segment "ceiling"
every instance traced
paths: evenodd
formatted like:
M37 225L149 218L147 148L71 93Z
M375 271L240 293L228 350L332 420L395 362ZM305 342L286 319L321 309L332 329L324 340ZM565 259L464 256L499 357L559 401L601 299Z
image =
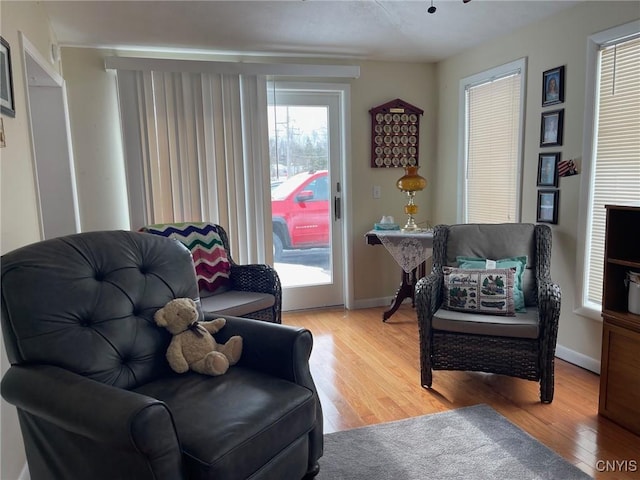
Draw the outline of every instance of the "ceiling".
M580 2L574 1L503 1L475 0L465 4L462 0L433 0L436 11L433 15L427 12L432 0L389 1L364 0L350 1L308 0L252 1L43 1L60 45L167 50L173 49L232 54L363 59L392 61L435 62L529 24L549 17Z

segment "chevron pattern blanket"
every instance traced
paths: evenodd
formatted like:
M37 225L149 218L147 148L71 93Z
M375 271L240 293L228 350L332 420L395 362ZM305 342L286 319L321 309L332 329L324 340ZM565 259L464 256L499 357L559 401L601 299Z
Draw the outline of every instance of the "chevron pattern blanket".
M142 228L143 232L169 237L181 242L191 251L200 290L214 291L221 287L229 284L230 272L230 264L226 250L218 233L216 225L204 222L195 223L178 223L150 225Z

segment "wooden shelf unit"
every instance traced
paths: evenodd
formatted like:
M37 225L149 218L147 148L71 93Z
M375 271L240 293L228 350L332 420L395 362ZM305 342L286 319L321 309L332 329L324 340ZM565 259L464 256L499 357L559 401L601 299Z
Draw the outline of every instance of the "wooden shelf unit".
M640 316L628 311L628 292L624 285L627 272L631 270L640 272L640 207L606 205L607 215L605 238L605 255L602 304L603 330L599 406L599 413L640 436L640 357L637 352L640 351Z

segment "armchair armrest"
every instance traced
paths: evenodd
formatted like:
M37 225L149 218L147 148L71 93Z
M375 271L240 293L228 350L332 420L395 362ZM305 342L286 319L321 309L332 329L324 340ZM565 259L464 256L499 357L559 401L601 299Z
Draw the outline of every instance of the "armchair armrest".
M216 339L223 344L233 335L239 335L243 337L243 352L238 365L257 370L311 388L315 393L315 388L309 369L309 360L313 342L312 335L307 329L242 318L228 316L226 326L216 334ZM214 314L205 314L205 320L218 317Z
M418 281L415 288L416 308L419 319L428 323L430 328L431 319L442 303L442 294L443 274L431 273Z
M310 444L309 457L309 468L313 469L323 450L323 414L316 387L310 372L309 361L313 343L312 333L307 329L243 318L233 317L225 317L227 321L226 326L216 334L217 340L224 344L232 335L239 335L243 337L243 352L238 365L249 368L296 383L312 391L317 400L316 407L316 419L315 426L309 435ZM215 314L205 314L205 320L215 318Z
M98 382L55 366L11 366L2 380L2 395L10 403L29 414L43 419L64 430L92 439L114 449L132 451L146 457L156 478L177 479L183 478L181 450L171 415L164 403L146 396Z
M555 346L557 335L561 306L561 290L558 284L553 283L549 278L538 279L538 306L540 327L545 338L545 342L549 343L548 347L555 351Z

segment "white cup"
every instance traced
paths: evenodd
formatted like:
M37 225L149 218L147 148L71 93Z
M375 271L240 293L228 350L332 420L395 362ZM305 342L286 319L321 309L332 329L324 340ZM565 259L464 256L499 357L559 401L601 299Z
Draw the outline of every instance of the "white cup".
M628 308L629 312L640 315L640 283L629 282L628 289L629 287L628 296Z

